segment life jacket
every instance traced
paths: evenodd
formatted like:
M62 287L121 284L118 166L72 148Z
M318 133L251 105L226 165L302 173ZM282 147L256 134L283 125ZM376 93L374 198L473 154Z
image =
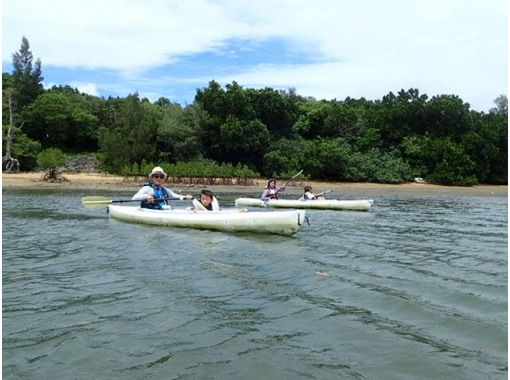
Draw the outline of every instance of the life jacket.
M192 203L196 209L204 211L218 211L219 209L219 204L215 196L209 206L207 207L206 207L197 199L193 199Z
M152 195L154 199L166 198L170 198L168 193L164 187L154 186L153 182L151 181L150 181L146 183L145 182L144 186L149 186L153 189L153 193ZM158 202L156 201L150 203L145 200L142 200L140 206L142 208L154 209L158 210L162 209L163 206L168 204L166 200L162 200Z
M299 199L299 201L314 200L316 199L316 196L309 192L305 192Z
M270 199L273 199L278 200L278 189L276 188L267 188L267 193L266 197Z
M201 203L199 199L194 199L193 198L192 203L195 208L196 209L202 211L211 211L213 210L212 203L207 207Z

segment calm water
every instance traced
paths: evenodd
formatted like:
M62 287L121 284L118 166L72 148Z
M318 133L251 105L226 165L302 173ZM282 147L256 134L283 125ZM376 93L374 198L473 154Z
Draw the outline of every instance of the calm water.
M108 219L104 210L83 209L79 199L90 192L23 192L3 191L3 378L8 379L395 379L507 379L507 197L374 197L376 204L370 212L308 211L311 225L293 237L226 233L127 224ZM223 205L233 205L235 193L221 199ZM105 193L99 194L123 199L131 193Z

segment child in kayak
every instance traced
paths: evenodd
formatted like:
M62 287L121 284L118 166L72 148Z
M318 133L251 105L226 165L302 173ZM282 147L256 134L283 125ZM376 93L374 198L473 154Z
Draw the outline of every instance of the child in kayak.
M305 186L304 190L304 194L299 199L300 201L313 200L322 200L326 199L321 195L324 193L317 194L317 195L313 192L313 188L310 186Z
M193 199L192 203L194 207L192 211L217 211L220 209L219 204L217 200L212 191L204 188L201 192L199 199Z
M278 193L285 190L285 186L277 187L276 185L276 181L274 178L270 178L268 181L267 187L265 188L263 193L262 194L260 199L266 201L270 199L278 199Z
M183 199L189 200L193 199L193 196L189 194L184 196L173 192L172 190L164 186L167 175L161 167L154 167L149 175L150 180L144 184L144 185L132 198L132 200L141 200L140 208L145 208L161 210L162 209L170 209L167 198L185 200Z

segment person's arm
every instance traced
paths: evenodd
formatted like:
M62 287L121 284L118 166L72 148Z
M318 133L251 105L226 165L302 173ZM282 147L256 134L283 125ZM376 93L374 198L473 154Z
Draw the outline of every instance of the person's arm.
M151 197L153 193L153 189L149 186L143 186L132 198L132 200L138 200L140 201L147 200L147 195L151 195Z
M316 198L315 195L315 194L308 192L307 191L304 195L305 199L308 200L314 200Z
M174 192L169 188L165 187L166 190L168 194L169 198L174 198L182 200L184 200L187 196L182 195Z
M268 195L269 189L266 188L262 194L260 198L261 200L265 200L269 199Z
M285 191L285 186L286 185L282 186L277 189L277 192L284 191Z
M166 191L167 190L169 197L169 198L173 198L183 200L192 200L195 198L190 194L184 195L178 194L174 192L169 188L165 187Z

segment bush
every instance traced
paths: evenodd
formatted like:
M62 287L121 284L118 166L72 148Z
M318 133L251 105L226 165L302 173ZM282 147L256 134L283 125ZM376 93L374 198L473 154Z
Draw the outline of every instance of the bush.
M330 180L340 180L344 179L348 170L349 163L349 159L352 153L352 149L345 139L339 138L334 139L323 139L314 140L309 143L305 151L303 166L304 171L309 174L312 178Z
M434 138L412 136L414 137L406 137L403 142L404 152L413 164L413 166L419 170L416 174L433 183L453 185L471 185L476 184L478 180L475 175L475 164L465 151L463 146L455 142L449 137Z
M349 168L346 177L347 180L356 181L371 181L385 183L400 183L412 180L412 169L409 164L402 160L399 156L389 153L382 152L377 149L372 149L366 153L356 152L350 157Z
M433 172L427 178L429 182L447 185L470 186L477 184L478 182L477 178L473 175L466 174L463 170L459 170L458 166L452 165L447 161L443 161L436 165Z
M264 155L264 174L269 177L288 177L289 173L295 173L302 169L302 165L305 160L305 152L307 144L302 139L295 140L291 140L283 138L270 145L269 152Z
M37 156L37 163L40 169L47 171L45 178L46 180L55 181L60 181L62 178L57 175L57 169L65 164L65 155L60 149L54 148L50 148L40 152Z
M56 169L59 167L64 165L65 161L65 155L60 149L54 148L50 148L40 152L37 156L37 163L40 169L47 170Z
M20 128L12 127L13 139L11 147L11 155L19 161L21 170L28 171L34 169L37 163L37 155L41 150L41 142L30 139ZM3 128L3 152L6 152L6 143L8 126L4 125Z
M179 182L186 182L191 183L196 182L200 178L207 178L211 179L222 178L227 179L236 178L240 180L247 178L255 178L261 175L245 165L239 164L235 166L229 163L225 164L217 164L216 162L207 160L197 160L197 161L170 163L148 163L144 161L138 171L138 165L127 165L122 169L121 174L125 176L138 175L147 176L154 166L161 166L172 180ZM204 181L208 183L213 183L213 181Z

